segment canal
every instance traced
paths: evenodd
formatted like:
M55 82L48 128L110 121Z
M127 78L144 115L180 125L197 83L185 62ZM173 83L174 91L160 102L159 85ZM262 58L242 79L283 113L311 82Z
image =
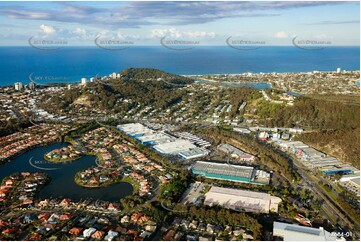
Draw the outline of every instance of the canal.
M0 166L0 177L1 181L5 177L17 172L38 172L47 173L51 178L51 182L40 191L40 198L51 198L64 197L69 198L75 201L82 199L97 199L115 202L133 193L133 188L131 184L125 182L121 182L113 185L101 188L85 188L78 185L74 182L74 177L77 172L86 169L91 166L95 165L95 156L84 156L81 158L71 162L65 163L50 163L44 160L44 154L54 149L58 149L67 146L66 142L62 144L58 143L52 145L33 149L12 160L11 161Z

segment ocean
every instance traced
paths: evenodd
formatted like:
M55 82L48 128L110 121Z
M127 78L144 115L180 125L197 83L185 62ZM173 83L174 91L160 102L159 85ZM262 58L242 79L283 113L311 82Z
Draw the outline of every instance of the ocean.
M101 76L120 71L126 68L135 67L147 67L154 68L180 75L241 73L248 72L256 73L263 72L305 72L317 70L322 71L334 71L338 68L349 70L360 70L360 47L332 47L316 50L304 50L292 46L282 47L264 47L253 50L239 50L224 46L200 46L190 50L179 51L157 46L153 47L142 47L138 46L116 51L103 49L96 47L64 47L60 49L49 51L42 50L31 47L0 47L0 86L10 85L19 81L25 84L30 83L29 76L38 83L61 82L79 82L82 77L89 78L97 74Z

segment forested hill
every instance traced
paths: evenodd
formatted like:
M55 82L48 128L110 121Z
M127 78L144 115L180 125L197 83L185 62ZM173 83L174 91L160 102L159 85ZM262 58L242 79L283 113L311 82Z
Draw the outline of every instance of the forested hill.
M72 105L82 103L92 107L116 113L124 111L128 111L136 105L141 104L145 106L150 105L155 108L165 109L179 102L188 92L182 88L188 84L193 83L192 79L149 68L130 68L119 72L120 78L113 79L111 78L101 80L99 79L93 83L89 83L85 86L81 86L64 91L64 93L61 97L55 96L49 99L46 96L42 102L42 107L57 114L60 110L67 112Z
M193 82L193 80L182 76L176 75L159 70L151 68L129 68L124 70L119 73L121 75L121 79L125 79L132 80L132 79L139 80L150 80L161 81L165 81L177 84L189 84Z

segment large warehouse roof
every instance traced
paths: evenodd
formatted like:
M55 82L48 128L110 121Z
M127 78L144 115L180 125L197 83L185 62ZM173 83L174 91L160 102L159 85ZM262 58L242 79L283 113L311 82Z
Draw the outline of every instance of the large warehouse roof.
M179 139L174 140L176 141L165 143L159 144L154 146L154 150L155 149L160 152L166 154L174 154L187 150L197 148L197 146L196 146L189 141L187 140Z
M212 186L209 192L205 195L206 197L204 203L211 206L216 205L224 206L224 207L236 210L244 210L248 212L268 212L271 210L277 212L278 210L278 203L281 202L281 199L266 193L256 192L244 190L227 188Z
M131 136L137 135L140 134L151 134L156 132L151 129L139 123L129 123L127 124L118 125L117 128L122 131L126 133Z
M209 162L197 161L195 165L193 166L192 170L195 171L207 174L216 174L225 176L240 177L247 178L251 179L253 174L254 169L253 167L234 165L225 164L213 163Z
M175 138L163 133L157 132L159 133L147 134L146 134L137 138L140 142L144 143L151 142L158 144L164 143L167 142L173 141Z
M211 192L226 195L232 195L237 196L248 197L257 199L268 200L270 199L271 195L267 193L256 192L245 190L236 189L226 188L219 187L213 186L210 191Z
M243 156L254 156L241 150L229 144L221 144L218 146L218 150L219 149L224 152L232 154L240 157Z
M331 236L331 233L327 231L320 227L321 228L314 228L306 227L294 224L290 224L278 222L274 222L273 235L276 236L283 237L284 241L336 241L338 237L334 236Z

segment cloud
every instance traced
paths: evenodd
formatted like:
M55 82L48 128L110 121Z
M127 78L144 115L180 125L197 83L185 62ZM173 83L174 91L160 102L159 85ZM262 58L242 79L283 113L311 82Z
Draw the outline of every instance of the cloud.
M283 31L280 31L274 34L275 38L289 38L289 34Z
M166 36L174 38L180 38L182 34L177 30L175 28L171 28L169 29L153 29L152 28L150 37L153 38L161 38Z
M196 31L194 32L188 31L190 32L184 32L184 34L190 38L215 38L216 36L217 35L213 32Z
M161 38L165 37L176 38L215 38L216 36L217 35L213 32L197 31L184 31L182 32L174 28L165 29L167 28L163 29L152 29L149 37L152 38Z
M60 6L56 9L34 9L23 7L16 5L6 6L2 6L0 13L10 18L17 19L42 20L93 25L111 28L137 28L147 25L176 25L199 24L212 22L218 20L229 18L244 18L267 17L279 16L283 10L327 5L350 4L358 4L355 2L323 2L319 1L317 2L131 2L122 4L117 7L108 8L87 6L82 2L73 3L67 2L55 2ZM267 13L264 11L274 11L279 11L279 13Z
M62 40L92 40L96 37L96 33L89 31L88 31L84 28L77 27L75 28L66 28L66 29L59 27L55 26L51 26L47 24L41 24L39 28L40 30L34 33L30 33L32 34L26 38L34 37L33 38L43 39Z
M114 40L138 40L142 38L141 36L137 35L127 34L123 32L117 32L119 31L112 32L114 31L103 30L105 31L102 31L95 36L95 38L105 39Z
M347 21L324 21L313 23L308 23L303 25L331 25L348 24L358 24L361 22L358 20L349 20Z
M82 35L86 35L86 33L87 33L85 29L81 28L77 28L73 31L75 34Z
M325 34L319 34L314 36L316 37L314 38L319 39L328 39L329 37Z
M41 30L46 34L51 34L55 32L55 29L51 26L46 25L42 24L40 27Z

